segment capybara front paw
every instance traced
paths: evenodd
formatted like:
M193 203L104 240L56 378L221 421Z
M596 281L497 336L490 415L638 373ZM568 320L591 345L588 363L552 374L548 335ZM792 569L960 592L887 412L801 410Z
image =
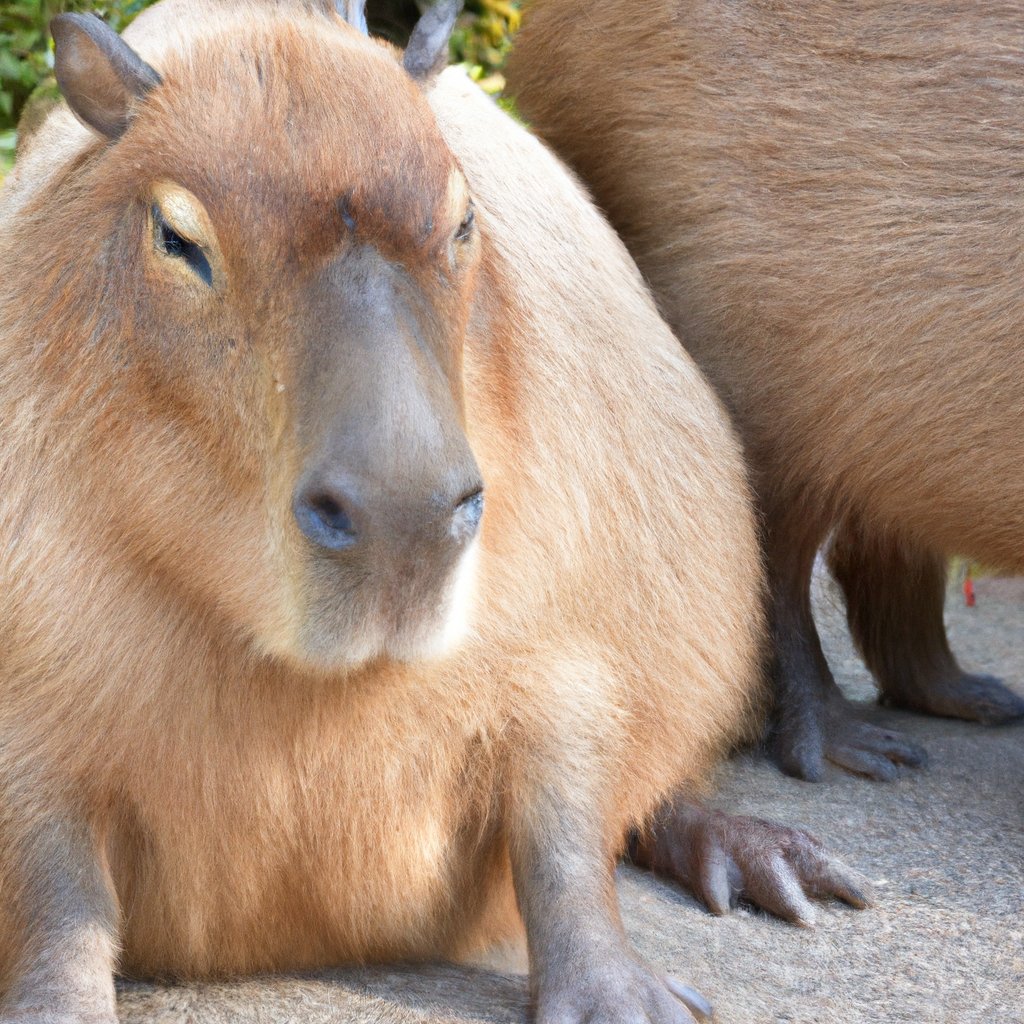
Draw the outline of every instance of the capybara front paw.
M673 978L660 978L639 962L625 958L614 965L600 964L589 970L570 969L564 974L560 984L540 993L537 1009L537 1024L693 1024L711 1020L712 1007L699 993Z

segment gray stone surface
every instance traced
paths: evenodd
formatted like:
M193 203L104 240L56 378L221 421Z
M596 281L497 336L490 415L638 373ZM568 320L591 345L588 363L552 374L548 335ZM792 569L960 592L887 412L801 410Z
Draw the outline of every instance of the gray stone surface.
M860 913L835 905L822 907L814 930L800 930L743 908L727 919L712 918L684 893L637 871L623 868L619 885L624 918L638 949L652 963L694 984L716 1004L716 1019L724 1024L869 1024L1022 1024L1024 1020L1024 726L992 729L889 712L867 705L870 717L906 731L929 749L932 764L888 784L872 783L833 771L825 784L812 785L788 779L754 756L741 757L723 769L715 801L722 808L804 825L875 882L876 906ZM309 978L266 979L210 986L124 985L120 1007L125 1024L176 1022L283 1024L450 1022L523 1022L528 1010L523 976L444 966L356 970ZM976 609L966 609L958 591L951 591L947 614L954 645L966 666L999 674L1019 688L1024 682L1024 586L1020 581L980 581ZM838 600L820 585L817 601L828 653L840 682L850 695L869 700L873 688L846 636Z

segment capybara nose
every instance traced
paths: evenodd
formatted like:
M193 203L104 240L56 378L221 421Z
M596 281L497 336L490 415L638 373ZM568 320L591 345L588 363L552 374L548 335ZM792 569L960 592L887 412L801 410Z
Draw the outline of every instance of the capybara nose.
M467 543L476 535L483 514L484 504L483 486L479 485L473 488L456 504L451 527L452 536L460 543Z
M297 490L293 503L293 514L302 533L316 545L335 551L347 549L356 544L358 538L353 519L356 502L354 496L347 492L343 485L328 482L322 478L315 478Z

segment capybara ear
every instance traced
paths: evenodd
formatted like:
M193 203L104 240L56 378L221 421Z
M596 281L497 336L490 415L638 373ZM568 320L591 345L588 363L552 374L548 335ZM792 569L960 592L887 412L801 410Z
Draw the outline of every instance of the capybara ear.
M335 9L341 18L360 32L365 35L369 34L365 11L366 0L335 0Z
M87 126L111 139L119 138L128 126L132 105L162 81L159 74L145 62L100 18L91 14L65 13L52 18L49 28L55 43L55 73L58 84L73 113Z
M462 0L439 0L421 16L414 28L404 55L403 64L407 72L421 84L427 84L442 71L448 62L449 40L457 18L462 8Z

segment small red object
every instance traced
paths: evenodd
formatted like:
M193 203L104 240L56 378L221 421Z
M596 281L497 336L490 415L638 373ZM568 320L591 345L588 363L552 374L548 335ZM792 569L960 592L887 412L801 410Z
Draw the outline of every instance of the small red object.
M976 602L974 584L972 577L968 575L965 579L963 585L964 600L967 607L975 607Z

